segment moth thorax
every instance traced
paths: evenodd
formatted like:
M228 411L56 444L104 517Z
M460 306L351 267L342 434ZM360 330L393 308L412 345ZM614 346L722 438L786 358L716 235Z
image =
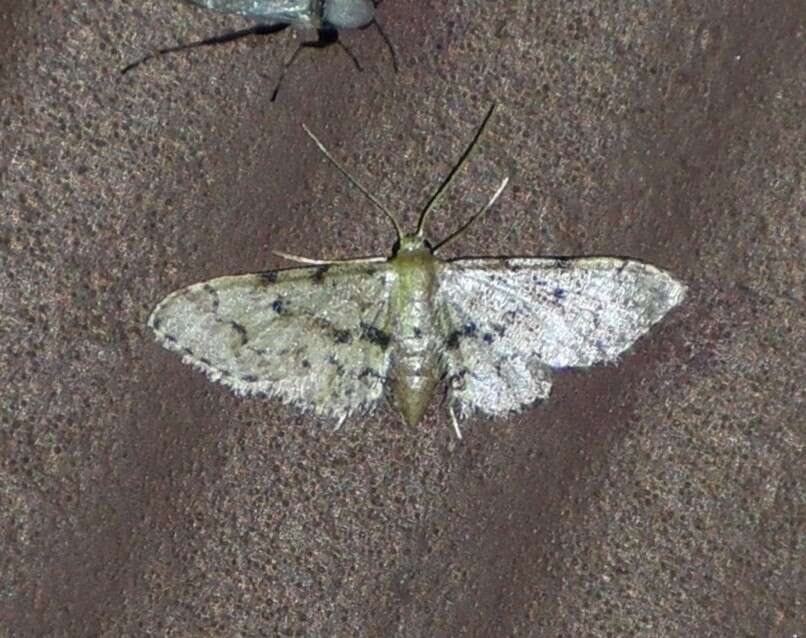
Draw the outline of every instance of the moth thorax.
M374 4L369 0L323 0L322 17L327 24L331 25L337 29L357 29L369 25L374 19Z

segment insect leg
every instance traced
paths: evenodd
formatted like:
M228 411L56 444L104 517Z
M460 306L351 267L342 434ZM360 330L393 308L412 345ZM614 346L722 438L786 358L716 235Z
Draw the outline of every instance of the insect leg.
M319 260L295 255L279 251L272 251L274 254L290 261L311 265L353 264L354 263L377 263L387 261L387 258L379 256L375 257L358 258L343 260Z
M211 46L228 43L239 39L253 35L270 35L281 31L290 26L286 23L278 23L274 24L259 24L252 27L215 36L198 41L176 46L160 49L153 53L149 54L126 66L120 73L125 74L149 60L158 57L162 55L205 46Z
M385 32L377 20L373 20L372 25L374 25L381 37L384 41L390 53L391 58L394 71L397 73L399 72L399 66L396 52L389 39Z
M277 81L275 88L272 94L271 101L275 101L279 91L282 82L288 69L292 66L303 49L312 48L322 49L335 44L339 44L345 51L347 49L339 41L338 30L331 27L322 27L317 32L318 39L315 41L301 43L296 49L283 66L280 76ZM361 71L361 68L354 56L348 50L348 54Z
M338 420L338 421L333 431L334 433L339 431L341 428L346 419L347 415L343 414Z
M461 430L460 430L457 418L454 412L452 404L448 406L449 413L451 417L453 426L456 434L459 440L463 439L462 438Z

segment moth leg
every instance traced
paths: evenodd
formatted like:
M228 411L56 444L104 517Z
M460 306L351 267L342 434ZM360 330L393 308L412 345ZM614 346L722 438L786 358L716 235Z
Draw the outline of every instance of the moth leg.
M210 37L202 40L167 48L160 49L143 57L128 65L120 73L125 74L149 60L166 54L178 52L189 49L207 46L213 46L228 43L246 37L253 35L268 35L276 33L285 29L289 26L286 22L277 24L260 24L241 30L229 32L219 35Z
M359 258L343 260L318 260L282 252L283 251L271 251L276 255L288 260L304 264L315 265L351 264L358 263L377 263L387 261L387 258L378 256L378 257Z
M455 416L454 410L452 405L449 405L448 411L451 417L453 426L458 439L461 440L463 439L461 432L456 415Z
M509 182L509 177L505 177L499 187L485 206L476 213L464 224L456 231L446 238L442 240L433 247L433 251L435 252L462 235L472 224L477 219L486 213L495 203Z
M337 423L334 429L334 433L339 431L344 423L346 419L347 414L341 414L343 415L339 418Z

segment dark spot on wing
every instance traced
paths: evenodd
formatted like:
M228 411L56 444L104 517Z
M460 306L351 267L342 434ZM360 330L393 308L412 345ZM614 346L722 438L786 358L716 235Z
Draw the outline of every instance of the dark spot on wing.
M217 313L219 308L220 304L219 296L217 290L209 284L204 284L203 288L211 297L212 308L214 313Z
M553 294L556 300L557 299L563 299L566 295L566 291L562 288L558 287L554 289Z
M157 317L155 317L152 322L152 325L153 329L158 330L162 324L162 320Z
M514 272L524 269L526 267L522 264L521 264L514 260L505 260L505 266L510 270Z
M242 380L249 383L253 383L258 381L258 377L254 375L248 374L246 375L241 376L241 380Z
M183 349L184 353L190 356L193 356L193 352L191 348L187 347L184 347Z
M414 327L413 329L413 333L416 339L417 338L421 338L423 333L422 334L422 330L418 327Z
M328 265L323 265L315 269L313 276L312 274L312 279L315 283L320 284L324 279L325 275L331 267Z
M174 335L166 334L164 338L169 342L172 343L177 343L178 340L177 339Z
M557 257L554 261L554 267L558 269L566 269L570 268L571 264L571 259L573 258L567 257Z
M503 325L499 324L495 324L497 325L493 325L493 330L497 333L499 337L503 337L506 333L506 329Z
M230 321L231 327L238 333L241 338L242 345L245 345L249 340L247 331L245 327L239 323L234 321Z
M372 377L378 379L385 380L385 377L383 377L376 371L369 367L365 367L358 375L357 378L362 379L368 377Z
M490 333L485 333L483 336L483 341L488 344L492 343L494 339L492 334Z
M349 330L343 330L335 329L333 335L334 339L336 343L343 344L350 343L352 339L351 334Z
M463 390L466 384L465 377L468 371L467 369L462 369L452 376L450 378L448 382L450 389L455 391L459 391Z
M198 360L203 364L208 366L212 366L212 364L210 360L206 358L203 357Z
M267 284L265 285L276 283L278 278L278 273L275 271L265 271L258 274L262 283Z
M627 266L629 262L628 260L623 260L620 265L617 269L617 274L621 275Z
M278 314L282 314L284 309L284 305L282 300L281 299L277 299L272 303L272 307L271 305L273 311Z
M459 345L460 338L464 338L476 336L478 329L474 322L470 322L458 330L454 330L448 337L446 341L446 347L449 349L456 349Z
M389 345L391 338L389 334L381 330L376 327L362 322L361 325L362 331L361 338L367 340L385 350Z
M303 359L301 363L301 366L306 369L310 368L310 363L307 359Z

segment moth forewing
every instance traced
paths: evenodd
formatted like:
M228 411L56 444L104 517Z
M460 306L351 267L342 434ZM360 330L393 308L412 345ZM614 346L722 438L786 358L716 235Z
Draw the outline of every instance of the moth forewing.
M395 274L383 264L349 264L293 269L219 278L192 285L171 294L156 307L149 320L149 324L165 347L182 355L184 361L204 371L212 380L221 382L240 394L259 394L278 398L320 415L340 419L371 408L382 397L389 358L388 345L382 337L389 310L389 295Z
M604 257L586 258L530 258L462 259L446 262L440 278L437 304L450 332L447 337L444 362L448 376L452 404L460 414L477 411L493 415L516 411L538 399L550 396L550 368L581 367L614 360L684 298L686 288L664 271L639 261Z

